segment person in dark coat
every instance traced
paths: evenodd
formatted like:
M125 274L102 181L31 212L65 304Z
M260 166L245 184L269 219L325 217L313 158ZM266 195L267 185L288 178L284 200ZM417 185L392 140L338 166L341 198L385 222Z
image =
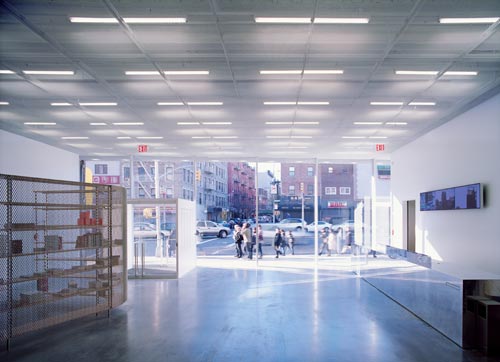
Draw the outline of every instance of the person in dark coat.
M274 239L274 246L276 253L276 254L275 258L279 258L280 252L281 254L280 247L282 243L282 236L280 228L276 228L276 231Z

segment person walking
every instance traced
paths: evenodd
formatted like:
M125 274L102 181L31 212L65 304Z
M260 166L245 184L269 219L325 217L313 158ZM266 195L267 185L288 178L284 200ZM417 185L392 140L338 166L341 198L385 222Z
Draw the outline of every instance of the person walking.
M327 233L328 227L327 229L326 227L322 229L320 236L322 240L322 244L321 249L318 255L322 256L321 255L326 251L328 252L328 231Z
M281 252L283 256L286 256L286 248L289 247L288 244L286 236L286 233L284 229L281 229L281 247L282 251Z
M243 241L243 236L241 233L241 227L235 223L233 235L233 240L235 241L235 245L236 253L235 257L240 258L242 257L243 253L241 245Z
M328 248L328 256L331 256L331 252L334 251L334 253L336 253L337 247L337 235L338 231L336 232L332 229L330 229L327 240Z
M243 241L248 254L248 259L252 259L253 257L252 233L251 228L249 223L244 223L242 230L241 228L241 233L243 237Z
M294 255L294 247L295 241L294 237L292 233L292 231L289 231L287 240L289 249L291 250L292 255Z
M261 259L262 259L263 256L262 245L264 241L262 226L259 223L258 227L257 234L258 243L257 241L257 248L258 258Z
M282 243L282 239L281 232L280 228L276 228L276 231L274 239L274 246L276 253L276 254L275 258L279 258L279 254L281 253L280 248Z

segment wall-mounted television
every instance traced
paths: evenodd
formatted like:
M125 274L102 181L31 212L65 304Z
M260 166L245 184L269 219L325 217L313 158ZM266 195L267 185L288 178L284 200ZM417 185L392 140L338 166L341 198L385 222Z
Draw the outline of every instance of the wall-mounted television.
M482 192L480 183L465 185L461 186L437 190L420 193L420 211L446 210L465 209L479 209L482 205Z

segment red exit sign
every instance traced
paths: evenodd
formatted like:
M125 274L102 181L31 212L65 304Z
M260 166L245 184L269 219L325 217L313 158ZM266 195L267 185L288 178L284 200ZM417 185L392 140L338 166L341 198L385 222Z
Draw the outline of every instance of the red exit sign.
M383 144L376 144L376 151L384 151L385 149L385 145Z
M138 145L138 152L141 153L148 152L148 146L146 145Z

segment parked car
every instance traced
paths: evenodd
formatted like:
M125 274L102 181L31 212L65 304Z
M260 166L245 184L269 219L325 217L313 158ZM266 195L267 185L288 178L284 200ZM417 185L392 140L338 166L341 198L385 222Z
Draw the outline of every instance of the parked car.
M300 231L307 223L301 219L299 218L289 218L281 220L278 224L277 222L276 227L278 227L286 231Z
M147 239L156 239L157 237L157 233L156 226L153 224L148 223L144 222L136 222L135 224L134 222L134 227L133 234L134 232L134 237L138 238ZM165 230L160 230L160 236L162 240L166 240L170 234L170 232Z
M318 221L318 231L320 231L324 229L325 228L331 228L332 226L331 224L325 221ZM316 224L317 223L313 222L305 226L305 231L308 232L314 232L316 225Z
M196 225L196 234L203 238L204 237L215 236L213 237L226 238L230 232L229 228L218 224L212 221L208 221L198 221Z

